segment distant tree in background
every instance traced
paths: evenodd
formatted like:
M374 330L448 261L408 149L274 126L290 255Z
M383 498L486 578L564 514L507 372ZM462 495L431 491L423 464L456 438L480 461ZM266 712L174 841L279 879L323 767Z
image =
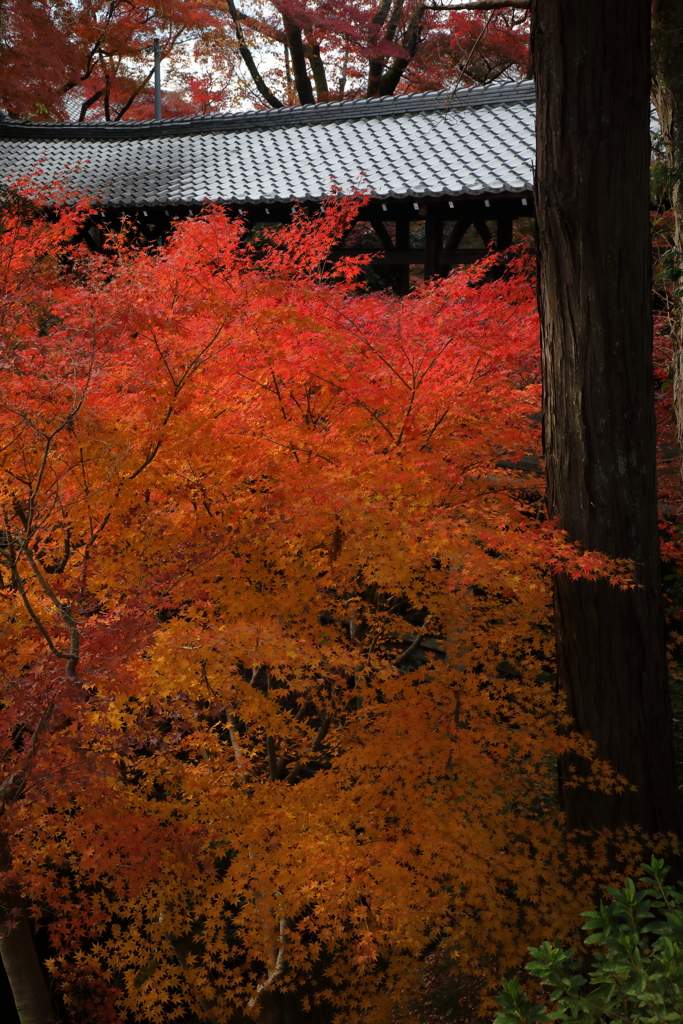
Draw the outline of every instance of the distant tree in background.
M142 119L153 117L153 40L159 36L164 64L164 117L203 113L246 103L269 107L433 89L456 84L486 83L506 74L520 75L526 71L528 43L525 11L457 12L434 10L412 0L293 3L272 4L256 0L243 12L233 0L211 5L175 0L170 4L100 0L93 4L79 0L67 8L54 0L6 0L0 11L0 104L13 116L43 119Z
M105 0L89 3L78 0L69 6L50 0L34 3L29 0L7 0L0 9L0 103L12 116L51 119L102 117L108 120L117 120L127 116L150 116L149 104L143 102L153 80L153 48L155 35L161 38L162 58L192 86L186 68L187 52L186 44L218 22L205 7L182 0L173 0L169 3Z
M342 3L331 0L309 3L292 0L274 3L257 2L248 15L238 9L234 0L227 0L239 53L256 89L267 103L274 107L289 103L310 103L334 99L392 95L396 91L418 91L456 84L484 84L512 71L517 76L526 70L528 58L527 12L506 10L493 12L440 10L412 0L358 0ZM274 56L279 58L269 76L262 75L252 54L271 47Z

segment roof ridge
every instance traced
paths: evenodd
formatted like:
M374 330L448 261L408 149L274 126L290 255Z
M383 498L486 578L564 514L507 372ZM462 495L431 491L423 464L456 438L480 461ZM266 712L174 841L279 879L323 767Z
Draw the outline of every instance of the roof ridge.
M399 116L404 114L442 112L481 106L506 106L511 104L534 102L536 85L530 80L510 83L496 83L459 89L447 89L418 93L404 93L394 96L340 101L259 111L246 111L164 119L160 121L79 122L29 122L0 117L0 137L79 139L147 138L250 131L267 131L280 128Z

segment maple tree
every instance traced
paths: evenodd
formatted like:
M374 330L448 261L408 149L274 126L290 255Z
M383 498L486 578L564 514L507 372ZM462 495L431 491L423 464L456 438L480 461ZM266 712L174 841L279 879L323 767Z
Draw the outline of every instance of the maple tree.
M161 4L112 1L64 4L47 0L36 4L25 0L5 0L0 21L0 103L13 117L33 117L39 119L67 119L82 120L95 114L102 119L117 120L127 116L152 117L153 43L158 36L165 65L183 81L190 95L208 88L223 96L208 72L192 74L187 66L188 46L201 31L209 32L217 21L205 7L178 0ZM167 96L167 115L192 113L206 103L205 96L194 104L175 92ZM229 78L229 68L222 67L223 74Z
M392 95L397 90L419 91L462 84L484 84L511 70L524 73L528 59L527 12L501 11L486 15L479 12L442 10L415 0L385 0L369 3L362 0L344 4L322 0L307 3L296 0L252 6L246 14L231 0L227 0L238 50L251 82L263 101L273 107L295 103L311 103L337 99ZM269 53L268 70L262 70L252 51Z
M162 100L165 117L210 112L250 99L273 106L363 95L389 95L399 87L420 90L454 84L491 81L508 70L526 66L526 29L518 14L499 13L482 21L480 13L440 13L410 0L376 5L360 0L342 5L328 2L251 5L247 14L229 0L226 4L193 4L183 0L161 4L118 2L62 4L47 0L37 4L23 0L5 0L0 21L0 104L16 117L92 119L153 118L153 39L158 35L168 80Z
M407 298L357 290L358 259L327 268L324 257L355 214L359 200L332 200L315 220L301 212L255 253L242 243L243 224L216 209L183 222L161 250L131 247L125 229L104 255L65 245L86 213L78 207L53 224L10 204L4 215L1 246L3 380L1 478L4 672L0 713L4 932L2 955L18 1001L31 968L19 939L28 936L23 900L47 923L55 955L49 965L68 1003L88 1021L114 1021L122 1011L146 1020L181 1019L189 1011L216 1022L277 1013L282 1000L297 999L298 1020L343 1011L344 1019L382 1020L416 990L423 952L439 941L487 986L544 934L568 935L581 905L582 874L594 879L604 865L602 837L586 863L565 844L556 794L556 758L571 749L592 787L626 786L574 733L552 681L551 572L631 580L630 568L568 544L540 516L540 481L519 468L519 457L538 452L539 369L534 295L526 271L474 288L464 272L423 287ZM32 986L25 1020L48 1020L33 1004ZM626 855L639 856L639 837L628 834Z

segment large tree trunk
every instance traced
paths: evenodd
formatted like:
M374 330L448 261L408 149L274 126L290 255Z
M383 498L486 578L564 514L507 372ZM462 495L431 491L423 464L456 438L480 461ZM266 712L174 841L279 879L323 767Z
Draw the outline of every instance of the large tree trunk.
M649 206L649 52L650 0L536 0L533 10L534 55L537 85L537 147L536 194L544 395L544 429L549 513L582 546L635 562L637 586L625 592L606 583L555 577L554 590L558 674L578 729L594 738L598 755L638 788L619 795L563 786L563 798L569 827L591 830L637 824L649 832L679 829L679 795L676 786L659 567L653 386Z
M40 965L30 927L24 911L21 896L13 885L0 893L0 954L10 985L21 1024L50 1024L57 1019L52 1007L48 989ZM6 836L0 831L0 871L5 872L11 867L11 856Z
M676 268L680 274L683 267L681 256L683 249L683 0L653 0L652 48L652 96L657 110L671 178L671 197L674 216L674 245L678 253ZM671 309L671 325L674 345L672 365L673 377L673 398L679 441L683 449L683 303L678 298ZM683 478L683 453L680 471Z

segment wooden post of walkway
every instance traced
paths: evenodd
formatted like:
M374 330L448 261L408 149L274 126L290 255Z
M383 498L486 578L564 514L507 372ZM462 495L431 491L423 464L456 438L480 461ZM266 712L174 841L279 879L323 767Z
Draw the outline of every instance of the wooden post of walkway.
M443 216L431 205L427 205L425 223L425 245L424 268L424 279L427 280L440 272L438 258L443 246Z
M396 219L396 238L395 247L398 254L407 253L410 247L410 221L405 215ZM400 264L395 267L395 284L396 290L399 295L407 295L410 289L410 266L408 262Z

